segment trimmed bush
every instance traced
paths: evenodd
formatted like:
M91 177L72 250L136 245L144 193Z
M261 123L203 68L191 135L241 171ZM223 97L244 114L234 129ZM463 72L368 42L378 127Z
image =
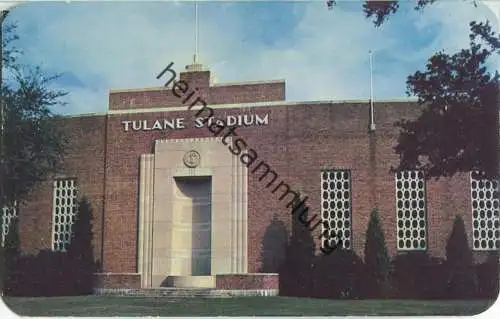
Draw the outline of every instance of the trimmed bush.
M374 209L371 214L371 215L366 234L366 241L364 251L365 277L364 284L367 297L374 298L386 298L389 292L388 282L390 267L390 259L387 248L383 231L380 222L378 210Z
M9 227L9 231L5 239L4 246L2 249L2 257L3 261L2 270L2 290L4 294L8 295L12 288L14 284L15 278L15 274L20 253L19 225L18 218L13 218Z
M15 264L16 268L9 286L8 295L15 296L23 296L27 297L46 296L79 295L74 289L75 275L68 255L63 252L54 252L50 250L42 250L36 256L30 255L20 255Z
M446 272L440 259L432 258L424 251L411 251L400 253L392 260L391 283L394 289L394 298L411 299L435 299L443 297L446 286Z
M285 261L280 268L280 295L287 296L306 297L311 294L312 280L311 270L315 254L316 246L311 233L306 227L295 218L292 218L292 235L289 243L286 249L285 257Z
M72 239L68 252L55 252L51 250L41 250L36 256L28 255L21 255L16 247L16 241L18 247L18 239L13 231L12 238L7 240L9 247L5 252L9 257L7 266L9 271L5 281L4 294L15 296L51 296L74 295L83 295L92 293L93 285L93 274L96 270L96 265L93 258L92 239L92 209L89 201L84 198L79 203L77 217L73 226Z
M499 275L499 255L497 251L493 252L490 252L486 261L483 263L476 266L476 272L478 279L478 297L481 298L493 299L497 299L499 294L499 284L500 280Z
M338 249L327 255L320 255L315 258L313 273L313 288L309 295L316 298L347 299L360 299L365 297L363 289L363 277L364 269L362 259L356 255L352 250Z
M477 277L473 265L472 251L469 246L466 234L464 222L461 216L456 216L454 223L453 228L446 246L446 266L449 274L447 277L447 288L446 293L449 298L458 299L469 299L477 296L478 286Z
M74 291L78 294L91 294L93 291L93 273L97 271L97 266L94 260L92 242L93 237L92 224L92 215L93 211L89 200L84 197L79 201L77 218L76 219L72 229L72 239L68 251L68 255L74 274Z
M265 273L277 273L285 260L286 248L287 248L288 234L285 224L274 215L270 225L266 228L261 247L261 265L260 272Z

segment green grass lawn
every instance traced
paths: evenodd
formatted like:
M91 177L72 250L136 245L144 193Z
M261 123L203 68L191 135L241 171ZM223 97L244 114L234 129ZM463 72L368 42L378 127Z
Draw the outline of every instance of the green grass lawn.
M198 298L174 300L166 298L142 297L81 296L79 297L43 297L33 298L5 297L4 301L10 309L19 315L26 316L190 316L270 316L274 315L293 316L305 315L310 316L379 315L472 315L480 313L489 308L494 301L481 300L461 301L456 300L450 301L385 300L330 300L278 297L251 297L204 299Z

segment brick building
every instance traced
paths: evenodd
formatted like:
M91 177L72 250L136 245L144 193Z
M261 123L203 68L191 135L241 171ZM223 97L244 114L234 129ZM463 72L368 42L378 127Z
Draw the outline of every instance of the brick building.
M20 225L22 250L31 254L43 249L64 250L68 243L70 226L74 219L76 198L84 195L90 199L93 208L94 254L103 266L97 286L101 288L138 288L166 286L189 287L215 287L219 289L266 289L272 294L277 287L277 270L261 274L262 255L283 255L262 245L265 232L274 217L282 221L290 233L292 217L287 204L294 199L294 191L306 196L309 211L315 213L342 237L344 246L362 256L365 235L371 210L378 206L390 255L407 250L426 250L433 256L444 257L446 243L456 215L462 215L476 260L482 260L488 251L500 248L498 221L498 183L476 180L472 174L460 174L451 179L425 181L419 172L390 173L390 168L399 162L393 149L398 136L394 121L415 118L419 113L419 106L410 101L376 101L375 106L376 131L369 132L370 104L366 101L286 102L284 81L216 84L211 82L210 72L197 65L189 65L186 71L177 74L176 66L170 65L161 78L170 86L144 89L110 90L108 113L67 117L60 123L72 140L63 166L54 180L44 183L21 209ZM323 243L319 236L323 229L321 225L312 231L318 250ZM226 130L218 133L211 129L210 123L226 124ZM183 83L174 85L171 79L173 71ZM204 100L210 108L200 113ZM228 135L228 126L236 128Z

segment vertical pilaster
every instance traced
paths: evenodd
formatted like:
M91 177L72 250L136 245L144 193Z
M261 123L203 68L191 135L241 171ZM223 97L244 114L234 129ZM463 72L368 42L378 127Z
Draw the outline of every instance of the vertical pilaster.
M241 221L242 225L242 244L241 248L242 256L242 266L241 273L248 273L248 259L247 261L248 245L247 239L248 237L248 167L241 165L241 161L240 163L242 170L242 187L241 192L243 196L242 201L242 206L241 211L242 217Z
M236 273L241 273L241 246L242 242L241 233L242 233L241 226L241 210L242 206L241 181L241 169L240 171L241 162L237 161L236 165L233 168L233 173L237 178L237 182L236 187L238 196L237 197L237 211L233 212L234 216L234 220L236 224L236 256L237 254L236 260L237 264Z
M234 156L233 163L233 175L236 179L235 183L233 187L236 191L236 195L234 200L236 203L236 208L233 212L233 224L235 228L233 232L233 238L236 237L235 242L235 247L236 261L235 273L247 273L247 267L247 211L247 167L243 165L238 157Z
M247 200L248 184L247 169L238 156L234 156L226 147L232 143L223 144L220 138L199 138L201 139L158 140L153 154L142 155L140 161L139 226L138 269L142 276L142 287L155 287L163 284L167 276L191 276L189 274L179 270L179 263L188 258L192 258L191 254L187 257L177 247L179 243L185 243L174 233L179 229L175 222L175 216L182 207L177 207L174 194L175 178L194 177L211 177L212 182L211 215L211 274L239 274L246 273L248 268L247 248L248 224ZM200 162L195 168L188 168L184 162L185 153L195 149L201 155Z
M150 154L140 156L140 175L139 208L139 231L138 264L138 271L141 275L141 287L151 287L151 268L152 246L152 229L153 197L153 182L154 160L154 155Z
M231 250L231 273L237 273L238 266L237 255L237 251L238 247L237 242L237 231L238 227L236 215L231 218L231 246L230 244ZM232 178L231 197L232 195L231 204L231 214L236 214L239 208L238 193L238 177L233 170ZM238 160L235 156L232 159L232 166L233 168L238 164Z

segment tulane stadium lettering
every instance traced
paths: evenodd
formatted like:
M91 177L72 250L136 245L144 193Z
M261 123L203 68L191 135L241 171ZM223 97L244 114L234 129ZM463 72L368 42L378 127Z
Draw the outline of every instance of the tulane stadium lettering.
M268 125L269 121L269 114L262 115L254 114L249 115L228 115L224 120L213 117L208 118L208 119L201 117L196 118L192 127L199 128L209 126L213 123L217 123L226 126L257 126ZM121 122L125 132L132 131L143 131L166 130L176 130L188 128L186 125L184 118L176 118L172 119L146 120L130 120Z

